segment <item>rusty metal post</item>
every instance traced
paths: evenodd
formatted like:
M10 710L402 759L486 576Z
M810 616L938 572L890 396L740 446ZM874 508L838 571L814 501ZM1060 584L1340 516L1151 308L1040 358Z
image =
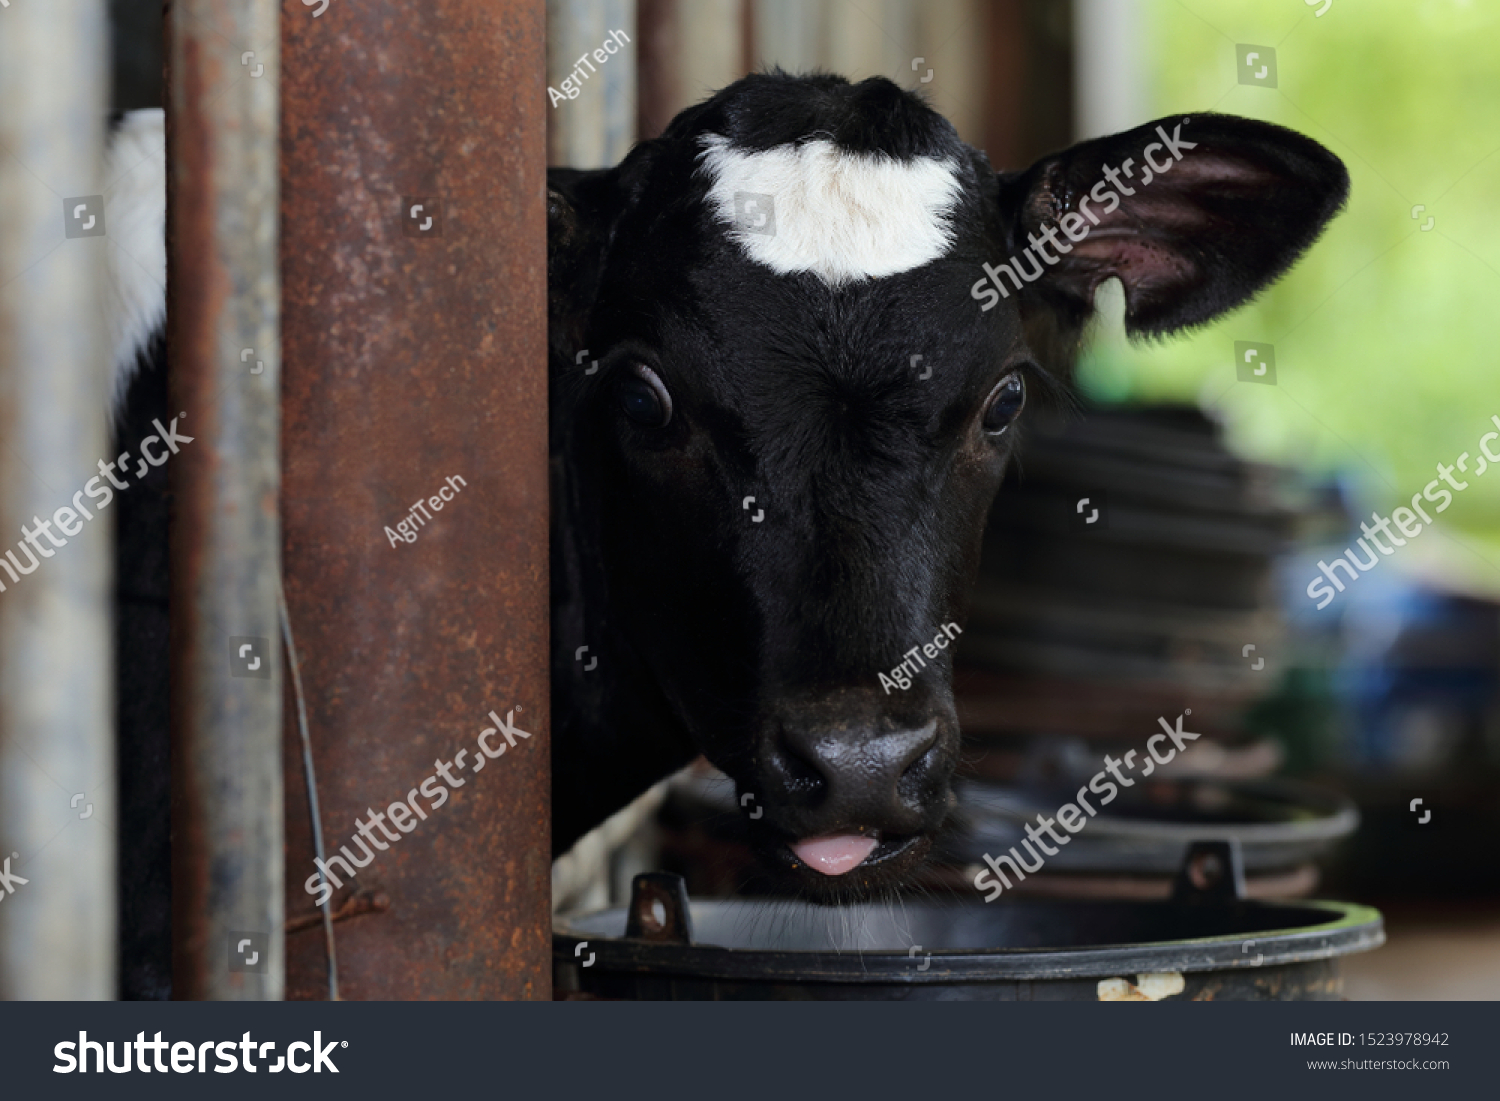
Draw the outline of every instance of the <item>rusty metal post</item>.
M276 999L283 995L283 808L281 762L281 652L278 641L279 489L278 75L278 0L174 0L168 11L169 339L174 405L186 437L172 468L177 513L172 536L173 848L174 995L179 998Z
M349 999L550 997L548 677L548 521L544 170L545 106L544 0L362 0L333 6L316 19L288 7L283 26L284 529L287 602L303 680L332 882L340 992ZM288 861L288 997L327 997L323 936L309 884L318 887L296 732L286 738ZM399 803L411 808L390 815L385 836L367 817ZM527 733L507 745L490 713ZM480 735L497 755L477 770Z
M0 859L7 877L0 888L0 999L97 999L115 996L114 794L109 613L110 518L90 497L75 501L108 451L104 338L100 328L106 250L114 246L104 222L102 164L107 78L104 4L98 0L50 0L0 11L0 285L0 606Z

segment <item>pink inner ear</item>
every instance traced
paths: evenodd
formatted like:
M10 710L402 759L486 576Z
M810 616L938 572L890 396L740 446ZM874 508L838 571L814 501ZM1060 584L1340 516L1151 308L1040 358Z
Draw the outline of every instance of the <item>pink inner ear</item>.
M1263 188L1276 185L1279 178L1264 169L1247 161L1208 153L1194 152L1175 164L1168 174L1158 179L1176 180L1178 184L1199 187L1215 182L1220 182L1230 187L1245 188Z
M1133 305L1140 295L1149 296L1159 288L1183 284L1195 277L1196 266L1188 257L1162 243L1145 236L1116 230L1091 235L1075 245L1072 259L1084 261L1102 275L1117 275L1125 285L1128 303Z

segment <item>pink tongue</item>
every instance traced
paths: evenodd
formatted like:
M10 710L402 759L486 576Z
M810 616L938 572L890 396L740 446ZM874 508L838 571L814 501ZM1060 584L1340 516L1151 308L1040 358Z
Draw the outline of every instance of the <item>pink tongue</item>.
M878 839L851 834L804 839L791 846L793 852L812 869L829 876L841 875L860 864L878 845Z

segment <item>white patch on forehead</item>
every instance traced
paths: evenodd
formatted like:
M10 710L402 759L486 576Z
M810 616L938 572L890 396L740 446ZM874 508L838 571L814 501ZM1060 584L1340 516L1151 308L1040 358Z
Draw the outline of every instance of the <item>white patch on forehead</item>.
M951 214L962 190L954 162L921 157L906 162L885 156L852 153L827 140L783 145L759 153L738 150L723 135L707 134L700 159L711 180L707 201L718 220L753 260L779 273L812 272L831 285L905 272L945 255L954 243Z

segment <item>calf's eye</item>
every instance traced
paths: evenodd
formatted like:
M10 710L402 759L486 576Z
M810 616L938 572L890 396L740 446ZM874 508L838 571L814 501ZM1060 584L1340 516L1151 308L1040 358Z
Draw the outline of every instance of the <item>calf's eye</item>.
M1022 377L1019 373L1012 373L1001 380L988 397L982 418L983 431L992 436L998 436L1004 433L1022 410L1025 400L1025 389Z
M672 414L672 403L670 395L657 374L644 364L637 364L615 386L615 397L621 409L630 420L644 428L663 428L670 422Z

